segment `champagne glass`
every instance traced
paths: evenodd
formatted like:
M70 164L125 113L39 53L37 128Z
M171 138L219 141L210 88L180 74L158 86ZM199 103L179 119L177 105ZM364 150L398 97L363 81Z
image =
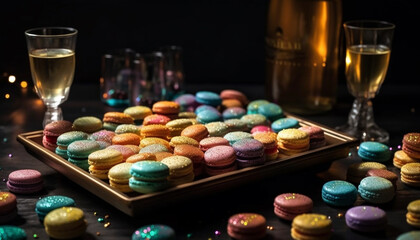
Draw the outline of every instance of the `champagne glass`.
M25 31L31 72L36 92L47 108L44 117L43 126L51 122L64 119L59 105L67 100L74 75L75 67L75 52L76 40L78 31L74 28L62 27L44 27L40 28L35 28Z
M391 46L395 25L388 22L373 20L355 20L344 23L344 28L346 43L345 73L347 81L347 86L349 91L355 98L349 115L347 124L337 128L339 130L357 138L361 141L367 141L388 142L389 138L389 133L375 124L371 99L375 97L379 90L385 78L389 63L391 50Z

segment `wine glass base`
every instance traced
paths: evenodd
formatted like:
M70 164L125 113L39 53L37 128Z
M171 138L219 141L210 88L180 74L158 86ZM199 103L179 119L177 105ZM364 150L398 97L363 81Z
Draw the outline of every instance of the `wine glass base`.
M48 108L47 106L47 109L44 115L43 123L43 127L48 124L54 121L56 121L63 120L63 116L62 111L60 107L54 108Z
M363 142L366 141L373 141L377 142L386 143L389 141L389 133L375 124L372 124L364 129L358 129L357 127L353 127L348 124L345 124L345 125L337 127L336 126L336 130L340 131L356 138Z

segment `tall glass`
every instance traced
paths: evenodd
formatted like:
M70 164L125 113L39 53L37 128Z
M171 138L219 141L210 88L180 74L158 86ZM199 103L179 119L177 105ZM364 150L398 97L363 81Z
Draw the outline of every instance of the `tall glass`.
M25 31L32 77L37 94L42 100L47 108L44 117L43 126L51 122L64 119L59 105L67 100L74 75L75 69L75 54L76 40L78 31L74 28L62 27L43 27L41 28L36 28Z
M388 132L378 126L374 120L372 104L371 100L376 96L385 78L389 63L391 50L391 46L395 25L384 21L368 20L357 20L344 23L344 28L346 40L346 48L345 71L348 90L355 98L351 111L350 111L347 124L337 129L355 137L362 141L369 141L388 142L389 138Z

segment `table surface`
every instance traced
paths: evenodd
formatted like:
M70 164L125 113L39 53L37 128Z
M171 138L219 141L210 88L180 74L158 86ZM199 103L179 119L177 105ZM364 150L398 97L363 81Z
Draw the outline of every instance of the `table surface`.
M39 170L43 175L45 182L45 190L35 195L17 195L19 217L8 224L22 227L28 233L28 239L35 239L34 234L40 239L49 239L34 210L36 202L39 198L49 195L64 195L74 198L78 207L84 210L88 224L87 233L80 239L130 239L133 232L140 226L157 223L169 225L175 230L178 239L230 239L226 232L227 219L234 214L244 212L253 212L261 214L267 219L268 230L266 239L290 239L290 222L280 220L273 212L273 200L280 193L293 192L301 193L311 197L314 202L313 212L320 213L330 216L333 222L333 232L332 239L395 239L398 235L415 229L405 222L406 207L409 202L420 198L420 188L409 187L398 180L397 193L392 202L379 206L387 212L388 225L385 231L373 234L363 234L350 230L345 224L344 215L347 209L327 206L321 199L321 188L326 181L334 179L345 179L346 168L349 164L361 161L355 153L355 149L351 149L349 157L335 160L329 165L270 177L226 190L200 196L170 205L163 203L144 214L134 217L130 217L49 167L27 152L22 144L15 140L18 134L42 129L42 119L45 108L32 89L23 90L9 83L1 85L3 91L10 91L10 98L6 99L2 91L0 102L0 179L0 191L7 191L6 180L9 173L17 169L30 168ZM404 134L410 132L420 132L420 108L417 96L420 89L420 85L404 86L389 86L385 84L377 98L373 100L376 122L390 132L391 139L388 144L395 151L401 143ZM102 116L106 111L117 110L104 105L99 100L99 85L76 85L72 87L68 101L62 104L64 118L71 121L78 117L86 115ZM330 127L334 127L343 124L346 120L352 101L344 86L340 86L336 106L327 113L302 117ZM264 98L263 86L221 86L201 85L199 86L189 86L188 91L195 89L217 91L228 88L232 88L243 91L251 99ZM389 170L399 173L390 160L387 164ZM355 205L367 204L359 198ZM104 223L97 220L108 217Z

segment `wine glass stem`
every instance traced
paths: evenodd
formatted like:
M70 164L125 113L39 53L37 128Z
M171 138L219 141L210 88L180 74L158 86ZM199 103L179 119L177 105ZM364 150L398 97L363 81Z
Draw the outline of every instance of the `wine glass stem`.
M356 98L353 103L352 108L349 114L348 119L348 125L352 128L364 131L370 126L374 124L374 119L372 103L370 99L364 98Z
M54 121L63 120L63 116L61 108L57 106L47 106L47 109L44 116L43 125L44 127L49 123Z

